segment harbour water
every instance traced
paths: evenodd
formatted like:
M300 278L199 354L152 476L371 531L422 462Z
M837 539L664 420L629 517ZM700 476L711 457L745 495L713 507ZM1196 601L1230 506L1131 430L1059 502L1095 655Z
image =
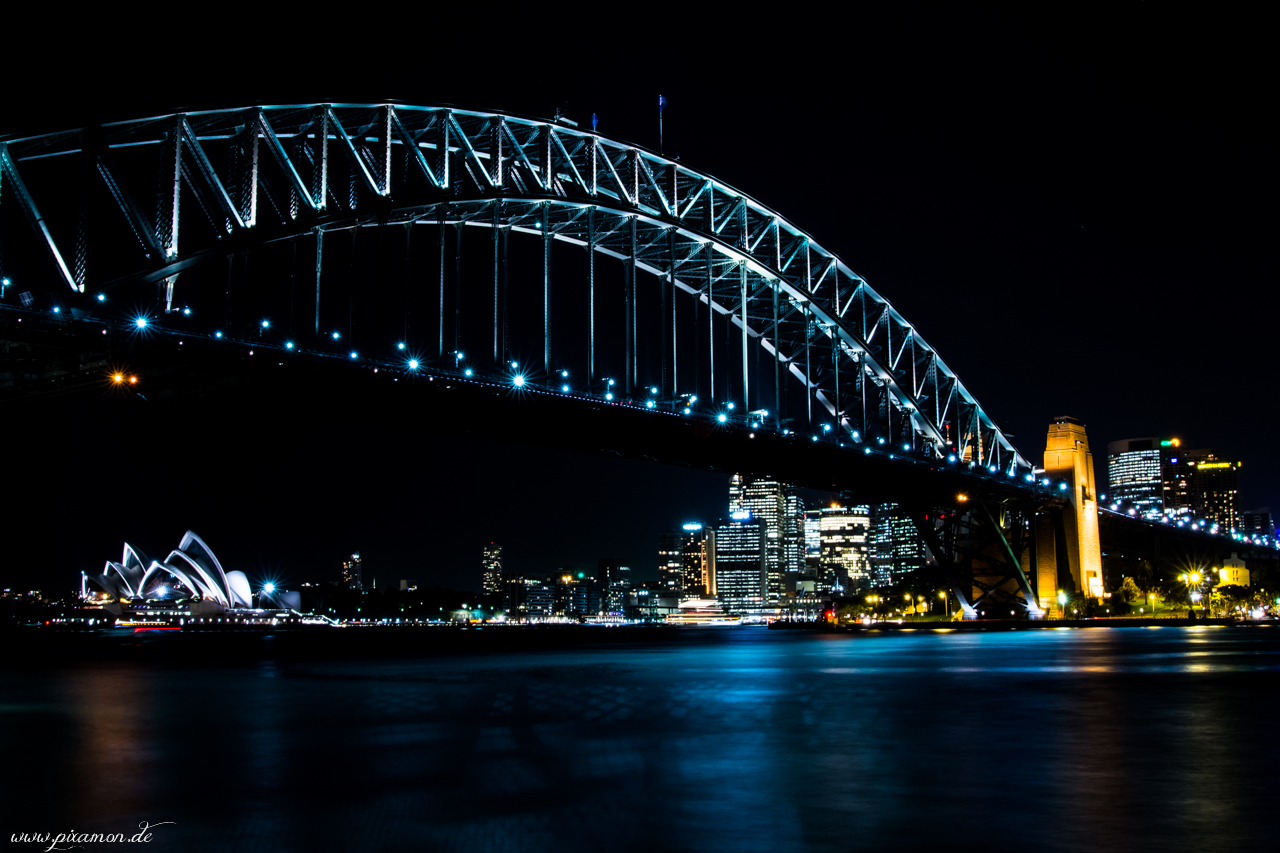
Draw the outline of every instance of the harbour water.
M0 754L4 755L2 832L134 833L143 820L155 825L147 851L407 850L458 851L628 850L893 851L970 850L1274 850L1280 750L1275 734L1280 628L1182 627L968 632L928 631L838 635L758 629L568 629L557 642L481 642L485 632L459 632L446 648L364 645L353 653L306 652L259 637L225 657L209 651L213 636L188 657L181 634L147 639L164 653L65 654L0 668Z

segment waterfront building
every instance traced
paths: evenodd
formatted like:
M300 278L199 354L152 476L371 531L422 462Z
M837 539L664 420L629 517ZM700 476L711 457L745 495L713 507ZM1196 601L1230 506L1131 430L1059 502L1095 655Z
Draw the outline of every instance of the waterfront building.
M341 582L342 586L359 591L363 590L361 555L357 552L350 555L342 564Z
M716 595L715 576L715 529L698 523L689 523L683 526L686 533L682 554L682 580L681 591L689 595Z
M819 579L819 589L837 594L849 594L872 585L872 578L869 558L870 546L870 509L864 505L844 505L836 502L821 511L820 523L821 535L821 573Z
M502 592L503 586L502 545L492 542L484 546L482 560L482 587L485 594L490 595Z
M796 487L768 478L754 478L734 474L729 483L729 503L730 515L745 511L761 523L766 539L767 595L769 601L776 603L782 596L787 586L787 577L791 578L793 587L803 561L803 509Z
M658 543L658 577L664 588L673 591L678 591L683 587L684 559L683 555L687 536L684 530L669 529L659 534Z
M1108 442L1108 501L1124 504L1134 509L1137 516L1150 520L1158 520L1164 515L1164 470L1168 453L1162 451L1162 440L1153 437ZM1171 439L1164 443L1165 448L1176 447Z
M612 615L622 615L625 611L627 596L631 588L630 567L621 565L616 559L599 559L597 574L594 585L601 604L596 607L595 613L603 612ZM585 579L585 575L579 574L578 579Z
M764 524L745 510L736 510L730 518L720 520L715 527L714 570L715 595L727 610L733 613L760 613L768 605L767 533Z

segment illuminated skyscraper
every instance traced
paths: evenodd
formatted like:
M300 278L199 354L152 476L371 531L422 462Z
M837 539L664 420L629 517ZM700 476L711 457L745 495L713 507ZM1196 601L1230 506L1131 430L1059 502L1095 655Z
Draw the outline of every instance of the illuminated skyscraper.
M687 536L683 551L683 565L682 590L688 595L716 595L715 569L716 551L715 529L697 524L686 524Z
M730 514L746 511L762 524L766 539L767 595L770 602L776 602L782 597L788 574L795 579L804 560L803 510L796 487L774 480L733 475L729 489Z
M886 586L896 583L904 576L922 567L927 559L927 549L914 524L900 509L896 503L882 503L870 508L870 539L869 558L871 586Z
M766 558L767 537L764 525L745 510L737 510L730 519L718 521L715 530L715 553L714 564L715 594L728 611L734 613L758 613L766 608L768 601Z
M844 506L837 502L821 511L820 523L821 533L821 583L825 589L840 594L848 594L871 585L871 569L869 560L870 542L870 515L868 507L859 505Z
M658 550L658 576L663 589L679 591L683 586L684 564L683 552L687 535L685 531L672 529L659 533Z
M1164 499L1163 466L1161 441L1153 437L1110 442L1107 446L1108 456L1108 501L1131 505L1138 516L1152 520L1159 520L1164 513Z
M342 568L341 580L343 586L356 590L363 590L361 559L359 552L351 554L348 559L343 561Z
M1242 463L1223 459L1214 449L1188 452L1187 471L1194 515L1218 526L1220 532L1227 534L1239 528L1241 520L1238 485L1238 473Z
M502 545L492 542L484 546L482 561L482 582L483 590L486 595L501 592L503 588Z

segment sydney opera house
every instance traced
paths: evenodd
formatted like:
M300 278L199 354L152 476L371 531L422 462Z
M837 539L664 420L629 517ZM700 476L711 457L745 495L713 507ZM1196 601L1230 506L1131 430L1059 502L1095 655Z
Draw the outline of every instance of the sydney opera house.
M100 588L118 604L152 601L180 602L185 600L193 611L211 612L254 607L253 596L248 579L242 571L225 571L207 544L192 531L187 531L178 548L170 552L164 561L148 560L130 544L125 543L121 561L107 561L100 576L85 576L84 580ZM279 606L289 606L282 602L271 602Z

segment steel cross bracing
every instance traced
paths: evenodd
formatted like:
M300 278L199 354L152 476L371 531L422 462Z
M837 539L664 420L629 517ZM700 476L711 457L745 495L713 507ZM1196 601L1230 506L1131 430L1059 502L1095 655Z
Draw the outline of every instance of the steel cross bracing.
M626 387L636 385L635 271L654 275L663 289L663 396L677 396L677 327L719 316L738 339L708 340L712 398L741 400L749 407L784 399L787 376L805 390L805 412L790 412L793 421L829 421L855 444L876 442L934 459L950 455L1021 481L1032 469L945 363L898 311L834 254L786 219L730 185L653 152L562 123L455 108L382 104L306 104L194 112L142 119L0 142L0 205L17 204L38 237L64 293L82 294L93 275L79 249L93 220L81 215L78 234L67 238L51 228L22 178L28 169L55 170L68 177L90 174L106 188L137 247L134 267L97 274L95 290L142 283L159 285L167 307L184 270L253 246L312 234L319 248L328 232L391 224L440 226L477 226L504 231L540 236L544 243L544 361L549 370L552 358L550 243L557 240L622 260L630 270ZM324 285L320 252L314 266L317 318ZM731 354L742 373L729 376L713 364ZM50 189L49 209L71 205ZM66 262L66 245L78 247L72 266ZM592 369L596 320L592 296ZM493 352L499 357L497 308ZM495 239L495 307L499 278ZM439 348L447 343L442 313ZM782 428L778 406L768 417ZM151 161L138 168L143 149ZM441 242L441 283L446 270Z

